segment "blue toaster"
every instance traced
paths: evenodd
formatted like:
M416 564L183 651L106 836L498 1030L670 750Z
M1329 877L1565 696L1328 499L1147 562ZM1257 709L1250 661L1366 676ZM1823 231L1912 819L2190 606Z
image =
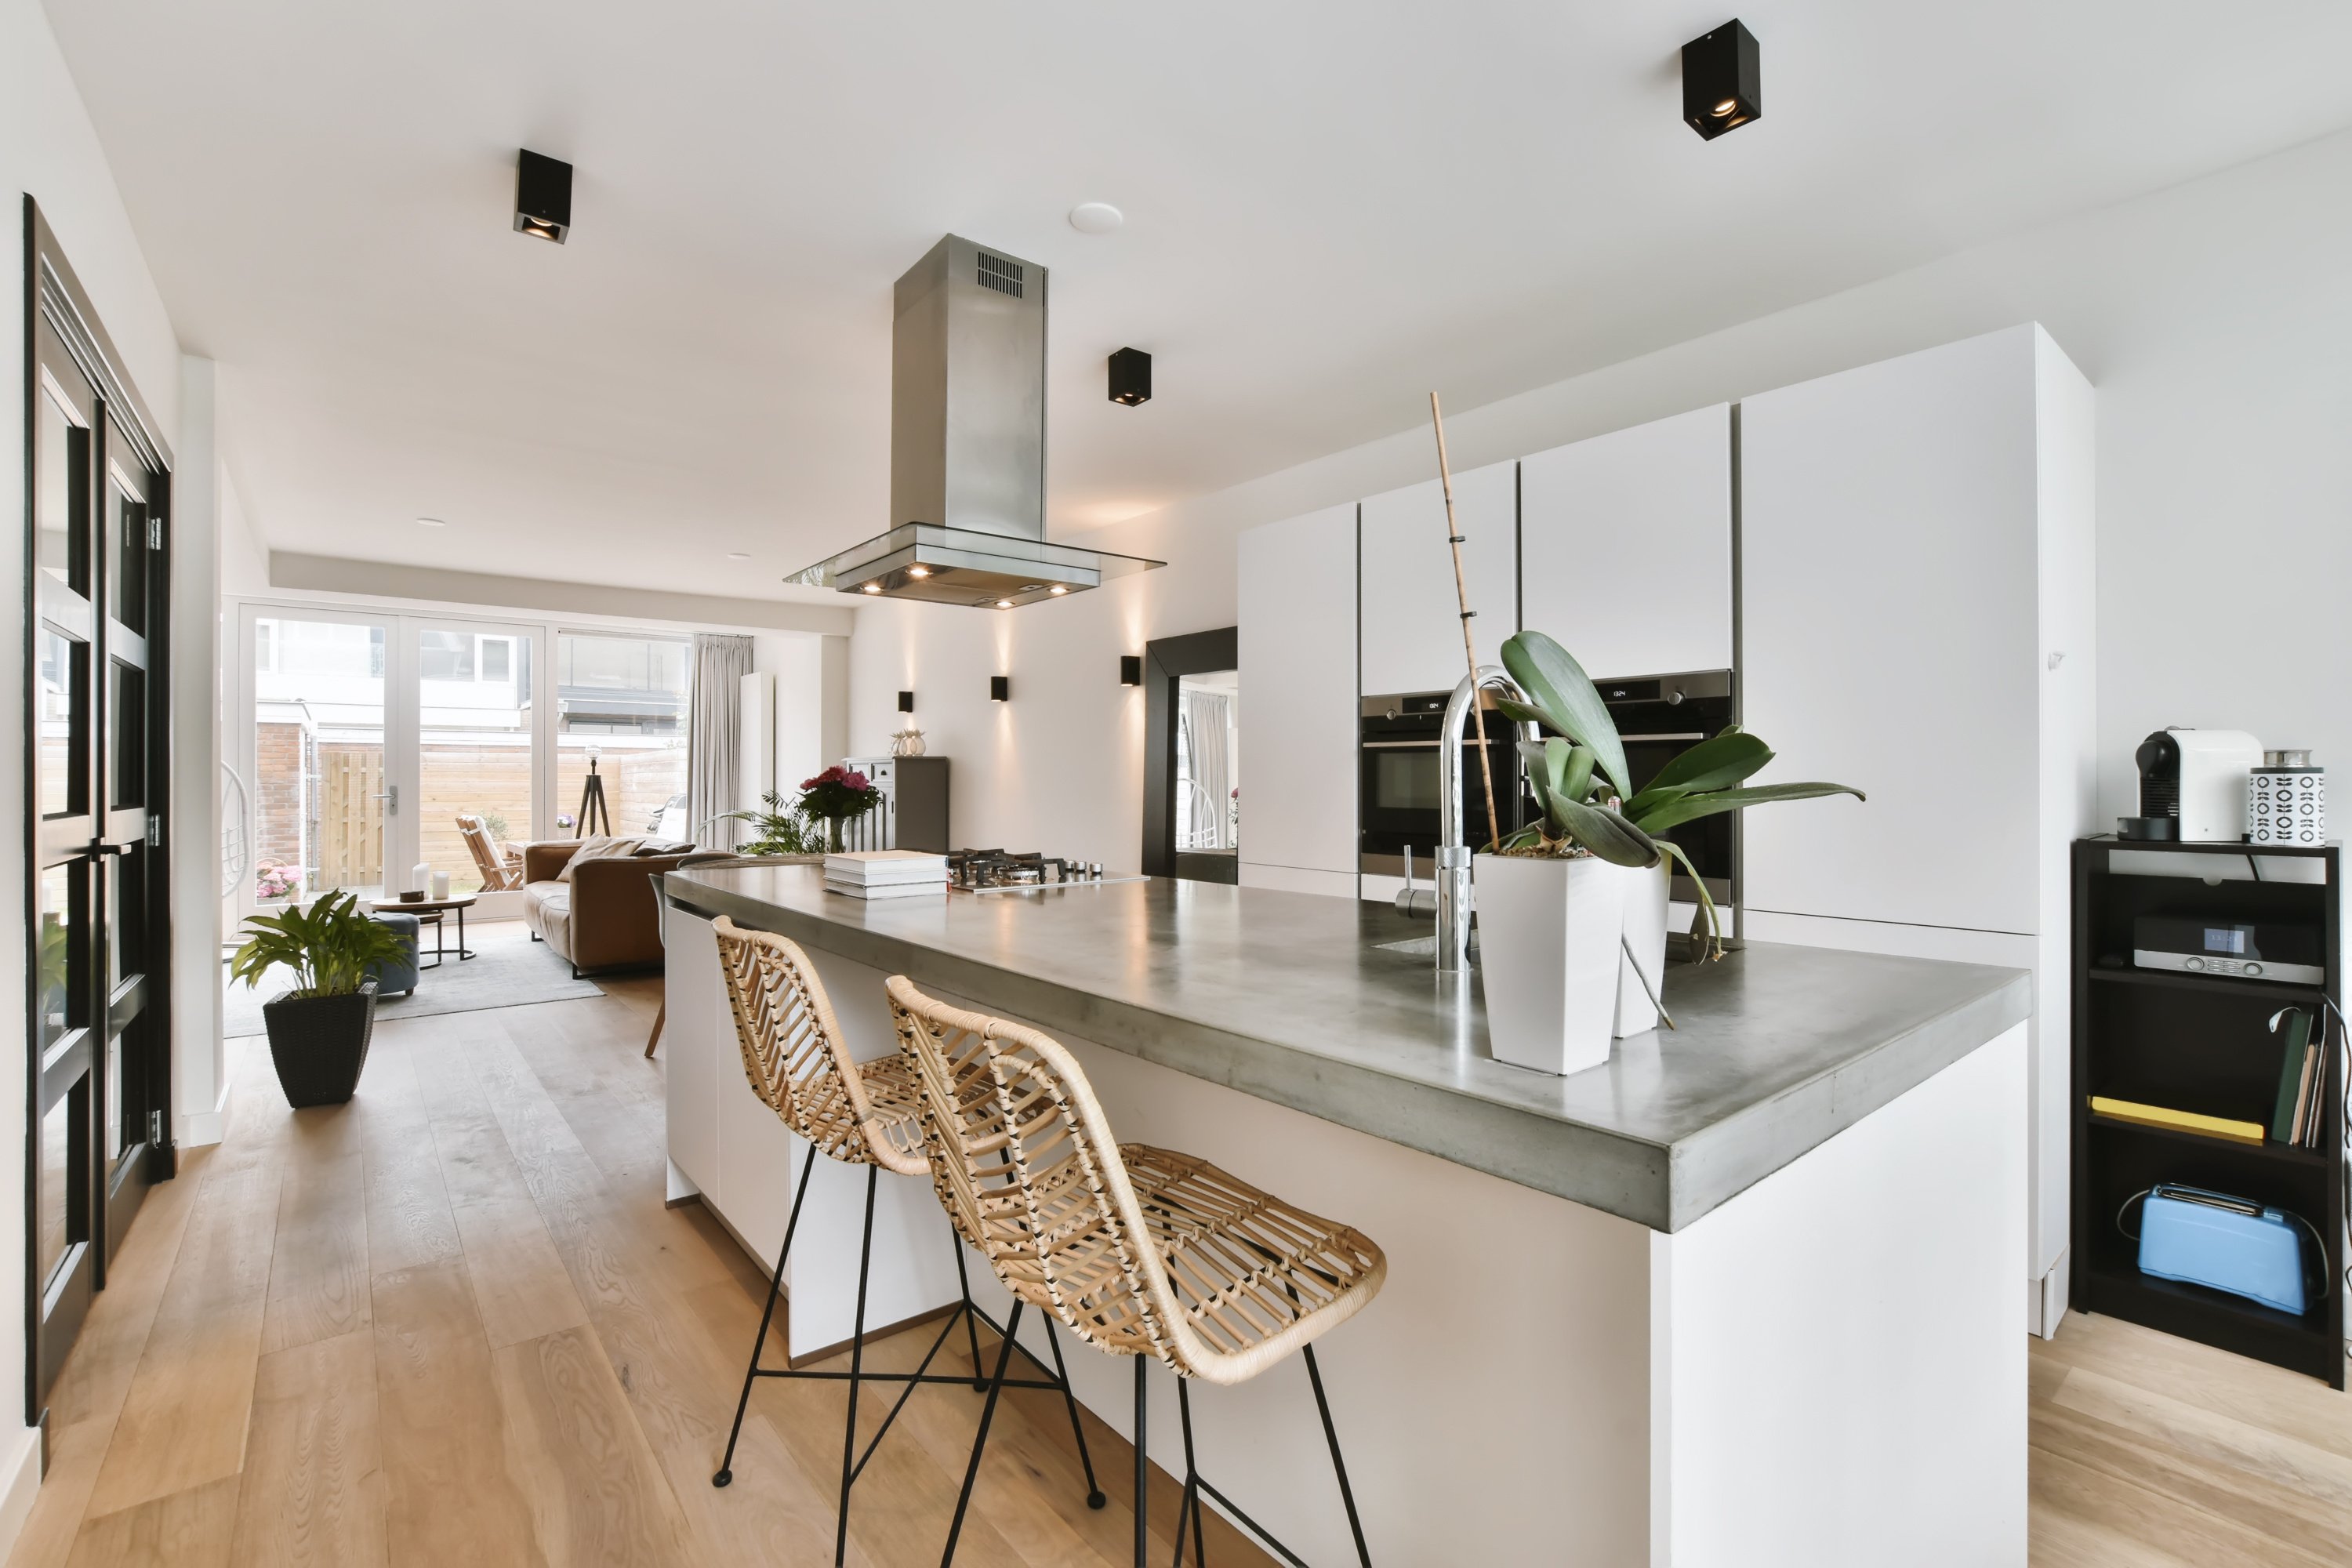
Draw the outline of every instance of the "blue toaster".
M2301 1216L2223 1194L2172 1184L2158 1184L2147 1194L2139 1239L2138 1267L2146 1275L2222 1290L2298 1317L2307 1310Z

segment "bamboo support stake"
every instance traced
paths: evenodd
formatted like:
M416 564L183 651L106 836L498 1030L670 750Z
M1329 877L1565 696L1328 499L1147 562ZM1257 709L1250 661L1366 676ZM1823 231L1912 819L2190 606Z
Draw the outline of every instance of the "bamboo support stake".
M1471 624L1475 612L1468 605L1465 577L1460 547L1464 540L1456 521L1447 452L1438 395L1433 390L1430 396L1444 506L1465 658L1472 683L1471 710L1476 735L1490 836L1489 844L1496 843L1500 826L1483 716L1484 705L1478 681L1478 667Z

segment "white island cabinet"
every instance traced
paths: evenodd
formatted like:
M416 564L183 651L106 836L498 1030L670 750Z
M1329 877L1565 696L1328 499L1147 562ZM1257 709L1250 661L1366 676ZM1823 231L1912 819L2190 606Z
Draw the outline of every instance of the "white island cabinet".
M1743 717L1783 758L1758 779L1832 779L1866 791L1866 805L1838 796L1744 813L1747 934L1759 939L2026 966L2036 972L2028 1321L2053 1332L2065 1298L2069 1070L2068 843L2094 826L2094 400L2090 384L2040 327L2027 324L1751 397L1741 405Z
M1357 506L1349 503L1249 531L1237 542L1237 579L1241 753L1247 761L1243 784L1238 875L1243 885L1353 898L1357 889Z
M1717 405L1537 453L1520 463L1520 595L1524 625L1559 639L1597 679L1730 668L1733 663L1732 444L1729 405Z
M1365 499L1361 507L1360 691L1367 695L1452 689L1465 674L1455 583L1441 484L1436 479ZM1501 642L1517 628L1517 464L1511 460L1453 475L1455 521L1464 534L1463 559L1480 660L1496 661Z

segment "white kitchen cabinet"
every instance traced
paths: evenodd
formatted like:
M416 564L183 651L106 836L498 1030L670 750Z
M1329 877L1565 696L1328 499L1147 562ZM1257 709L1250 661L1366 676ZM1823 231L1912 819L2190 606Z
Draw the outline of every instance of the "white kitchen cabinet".
M2029 1288L2048 1302L2063 1279L2067 1204L2069 842L2094 828L2094 396L2089 384L2041 328L2028 324L1752 397L1741 408L1742 677L1745 722L1780 753L1758 781L1830 778L1869 795L1778 805L1743 814L1746 934L1758 938L1981 960L1990 935L2022 938L2037 971Z
M1361 503L1360 692L1367 695L1452 689L1466 673L1456 592L1441 485L1436 479L1367 499ZM1497 663L1501 643L1517 627L1517 464L1507 461L1454 475L1456 521L1465 537L1463 556L1479 660Z
M1732 467L1729 405L1717 405L1540 452L1520 462L1520 560L1522 623L1561 642L1596 679L1729 668L1733 662Z
M1349 503L1249 531L1237 542L1237 584L1242 810L1239 847L1241 881L1246 885L1354 896L1357 858L1357 506Z

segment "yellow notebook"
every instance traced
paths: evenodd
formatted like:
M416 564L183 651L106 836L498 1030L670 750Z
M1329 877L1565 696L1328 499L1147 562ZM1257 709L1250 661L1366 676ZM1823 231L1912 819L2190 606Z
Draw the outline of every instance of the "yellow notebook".
M2258 1145L2265 1141L2265 1130L2260 1123L2202 1114L2093 1095L2089 1100L2090 1109L2096 1114L2117 1120L2179 1130Z

